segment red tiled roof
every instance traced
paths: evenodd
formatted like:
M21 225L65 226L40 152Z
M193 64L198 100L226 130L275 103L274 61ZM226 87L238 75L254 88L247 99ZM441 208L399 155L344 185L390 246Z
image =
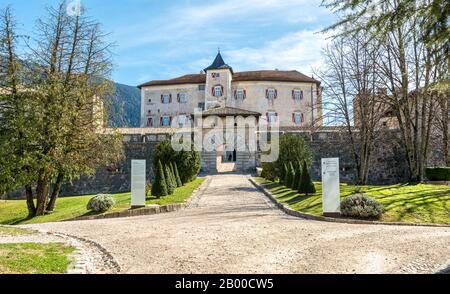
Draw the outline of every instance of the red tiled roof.
M320 84L320 82L297 71L262 70L258 71L238 72L233 74L233 81L267 81L290 82L302 82L315 83ZM173 85L190 84L202 84L206 83L206 74L190 74L168 80L155 80L138 86L138 88L153 86Z

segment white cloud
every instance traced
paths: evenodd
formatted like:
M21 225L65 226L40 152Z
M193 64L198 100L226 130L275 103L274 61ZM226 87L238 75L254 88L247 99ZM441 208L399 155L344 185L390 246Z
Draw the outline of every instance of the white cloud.
M306 74L312 75L312 69L321 67L322 61L321 53L323 48L327 45L328 41L327 36L312 30L304 30L292 33L275 40L269 42L260 48L251 48L247 47L230 51L224 52L228 63L233 66L238 70L276 69L285 70L298 70Z
M116 34L126 38L127 42L121 45L122 50L151 43L180 41L184 40L193 41L206 39L219 35L222 39L231 38L240 32L227 29L230 24L239 25L244 22L256 24L287 23L310 24L320 21L320 16L329 15L328 11L320 7L318 2L303 0L223 0L212 3L201 3L197 5L189 4L185 6L176 5L158 16L143 20L138 24L117 29Z

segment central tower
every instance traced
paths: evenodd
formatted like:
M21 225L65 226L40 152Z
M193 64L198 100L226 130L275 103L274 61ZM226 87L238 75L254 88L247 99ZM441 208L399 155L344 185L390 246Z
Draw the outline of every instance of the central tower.
M205 106L206 110L214 108L221 107L229 106L227 102L232 96L231 86L233 75L233 71L231 67L225 63L219 51L213 63L208 67L204 69L206 74L205 101Z

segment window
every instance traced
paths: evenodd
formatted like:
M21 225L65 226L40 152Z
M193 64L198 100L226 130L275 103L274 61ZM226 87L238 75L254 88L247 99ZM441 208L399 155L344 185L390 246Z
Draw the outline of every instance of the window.
M268 112L267 115L267 119L268 123L275 123L277 120L277 115L279 115L275 112Z
M147 127L153 127L153 118L149 117L151 118L148 118L147 123Z
M217 87L216 85L213 89L213 96L216 97L221 97L223 94L223 87L219 85Z
M204 84L202 85L198 85L198 90L200 91L204 91L205 89L205 85Z
M302 124L304 121L304 114L297 112L295 113L293 113L293 122L298 125Z
M186 125L187 121L187 116L185 115L179 115L178 117L178 121L179 127L184 127Z
M161 97L161 101L163 104L167 104L171 103L171 95L169 94L163 94Z
M270 100L273 100L277 98L277 90L275 89L267 89L266 92L266 98Z
M299 89L295 89L297 90L293 90L293 99L295 100L299 100L303 99L303 91Z
M203 102L199 103L198 104L198 108L202 109L200 110L205 110L205 103Z
M178 93L178 102L181 104L186 104L188 99L187 96L188 95L184 93L180 93L179 95Z
M235 91L235 98L238 99L245 99L246 97L246 91L242 89L239 89Z
M171 117L169 116L163 116L161 119L161 126L166 127L170 126L171 122Z

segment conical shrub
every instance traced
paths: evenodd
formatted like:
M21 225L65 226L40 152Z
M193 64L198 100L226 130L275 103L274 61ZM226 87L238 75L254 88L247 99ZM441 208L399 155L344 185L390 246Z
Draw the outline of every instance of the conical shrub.
M164 168L165 174L167 187L167 191L169 195L172 195L174 193L175 189L175 184L174 186L173 182L169 165L167 165L169 164L165 165L165 170Z
M293 163L295 172L295 175L294 180L292 185L292 189L297 190L299 189L299 184L301 181L301 166L299 161L297 161Z
M311 194L315 194L316 192L316 190L314 184L311 179L307 166L306 162L303 162L303 166L302 173L301 182L300 184L299 193L308 195Z
M286 175L285 184L286 187L291 188L293 178L293 174L292 167L291 163L288 163L286 167L287 167L287 171Z
M179 174L178 168L176 163L173 163L174 171L175 176L177 184L177 187L182 187L183 185L180 177Z
M286 179L288 171L287 165L285 164L284 163L283 169L284 170L280 172L280 183L285 184L286 184Z
M151 192L153 196L160 198L161 197L166 196L168 195L167 184L165 174L162 165L160 161L158 161L157 168L155 175L154 183L153 183Z
M171 174L171 178L173 186L176 188L177 188L177 184L176 180L175 173L173 165L173 163L171 162L168 163L170 170Z

